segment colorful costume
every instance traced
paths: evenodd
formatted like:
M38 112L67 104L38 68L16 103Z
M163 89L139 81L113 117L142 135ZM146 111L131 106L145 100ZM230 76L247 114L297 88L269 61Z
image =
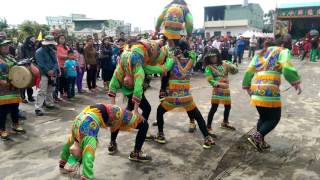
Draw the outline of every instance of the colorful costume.
M21 102L21 98L18 89L13 87L14 86L0 86L0 105L9 104L17 104ZM0 80L3 80L7 81L10 68L17 64L15 59L13 57L7 56L0 56Z
M221 65L208 65L205 70L205 74L210 84L213 88L211 101L212 105L208 115L207 128L209 129L209 133L213 135L211 126L213 118L218 108L219 104L223 104L225 106L223 124L222 122L221 127L226 128L231 130L235 130L235 128L229 125L229 116L231 108L231 102L230 91L229 87L225 87L220 85L223 84L229 86L228 73L235 74L239 71L238 70L234 65L227 61L223 61Z
M262 56L256 55L252 60L244 76L243 85L243 89L251 89L252 94L251 99L251 104L255 106L270 107L281 107L280 91L279 87L281 82L281 74L283 74L286 80L293 86L300 83L300 78L296 70L293 66L291 62L291 55L290 50L279 47L269 47L266 53Z
M222 65L217 65L219 66L213 65L208 65L205 70L205 74L210 84L213 88L212 92L212 96L211 103L214 104L219 104L230 105L231 103L230 93L230 89L228 88L219 87L218 84L221 83L229 84L228 75L229 73L233 74L237 74L238 70L234 65L227 61L224 61Z
M119 63L116 68L115 72L110 83L109 92L109 96L115 96L117 89L121 89L122 93L126 96L133 94L132 100L136 103L140 103L142 97L143 91L143 83L145 78L145 74L150 74L156 74L151 66L161 64L163 64L166 54L165 49L161 48L155 41L146 41L144 40L130 48L125 49L123 53L121 54L121 58ZM126 87L124 84L124 78L127 76L131 76L132 80L134 84L134 87ZM144 70L144 66L150 66L146 69L146 73Z
M291 54L290 50L280 47L269 47L266 52L261 55L255 55L250 64L244 76L243 83L243 89L251 90L251 104L256 106L257 110L259 114L259 119L257 125L257 130L250 135L248 139L251 144L256 147L259 152L270 147L264 140L264 137L276 127L279 122L281 118L281 106L280 91L279 87L281 82L281 74L283 74L285 79L293 86L298 87L300 83L300 77L295 69L291 63Z
M9 81L8 76L10 69L11 68L16 65L16 63L15 59L9 56L4 56L0 55L0 81L4 82L5 84L0 83L0 135L3 140L8 140L9 136L9 135L6 130L6 126L7 114L11 114L12 124L12 130L19 133L25 133L25 131L19 124L19 104L21 101L20 93L19 93L18 89L12 86ZM1 47L1 43L0 41L0 45Z
M136 128L138 124L142 122L142 117L133 114L127 110L126 110L114 105L109 105L97 104L97 105L86 107L75 119L71 130L71 134L68 138L67 142L64 146L60 158L60 168L64 168L65 165L72 166L76 165L81 159L83 166L83 179L94 179L93 166L95 156L95 152L97 147L98 139L97 139L100 128L105 128L110 127L111 131L122 130L129 130L133 128ZM82 155L81 157L76 157L72 154L70 154L70 147L76 142L79 144L81 149Z
M181 37L180 33L184 28L185 24L185 28L188 35L192 34L193 28L193 18L186 4L182 4L174 3L174 2L165 7L165 8L161 15L159 17L157 21L156 27L156 31L159 32L160 31L160 27L162 24L162 33L169 39L180 39Z
M187 64L182 64L178 61L172 62L173 63L171 68L169 67L171 71L169 79L168 88L167 87L168 94L161 103L161 106L165 108L168 111L172 110L176 108L182 108L188 111L192 110L197 107L196 106L193 100L193 98L189 91L191 86L190 83L192 69L194 64L196 60L194 52L190 53L192 57L188 62Z

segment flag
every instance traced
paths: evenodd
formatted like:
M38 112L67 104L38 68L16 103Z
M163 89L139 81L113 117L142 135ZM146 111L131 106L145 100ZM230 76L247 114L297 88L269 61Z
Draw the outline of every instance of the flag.
M37 39L38 41L42 41L43 40L43 36L41 31L40 31L38 36Z

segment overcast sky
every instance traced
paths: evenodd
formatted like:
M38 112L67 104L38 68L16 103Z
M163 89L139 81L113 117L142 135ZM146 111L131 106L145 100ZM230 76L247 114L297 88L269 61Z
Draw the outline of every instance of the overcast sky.
M41 0L1 0L0 18L5 17L9 24L18 24L26 20L32 20L46 24L45 16L58 16L60 15L67 16L73 13L77 13L86 14L88 18L111 19L124 20L127 22L132 24L132 27L139 27L143 30L151 30L153 29L156 17L160 14L165 5L172 1L170 0ZM204 6L224 5L237 4L242 4L244 0L186 0L194 17L194 23L196 28L203 27ZM265 12L271 9L275 9L277 5L288 2L303 2L308 1L319 2L319 0L249 0L249 3L259 3Z

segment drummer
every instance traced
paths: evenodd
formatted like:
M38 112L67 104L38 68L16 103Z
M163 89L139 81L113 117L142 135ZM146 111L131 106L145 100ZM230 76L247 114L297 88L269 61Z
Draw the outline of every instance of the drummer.
M18 89L12 86L8 80L8 75L11 67L16 66L16 60L9 55L9 46L11 42L2 37L0 40L0 135L2 140L9 140L9 135L6 129L6 120L7 114L11 114L12 124L12 128L13 132L20 133L25 133L25 131L19 123L19 103L21 102L21 98Z

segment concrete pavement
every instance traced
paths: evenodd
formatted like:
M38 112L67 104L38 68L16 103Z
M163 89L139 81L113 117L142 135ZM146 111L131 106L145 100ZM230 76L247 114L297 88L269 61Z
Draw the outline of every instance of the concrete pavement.
M175 180L229 179L235 180L246 179L277 179L316 180L320 179L320 119L320 100L319 91L320 63L295 62L302 76L303 86L303 92L302 96L297 96L293 88L282 93L284 106L280 123L277 128L265 139L273 146L269 152L261 153L256 152L245 140L245 134L253 128L257 121L257 114L255 108L249 105L249 97L241 88L243 72L247 65L240 65L240 73L234 76L230 76L231 82L232 106L230 121L238 130L233 132L220 129L219 125L222 119L223 110L222 105L214 118L214 131L218 136L215 147L209 151L202 148L203 138L198 130L193 134L187 133L188 117L186 113L178 112L170 112L165 115L165 132L168 143L164 145L159 145L154 142L145 142L144 151L154 157L151 163L143 164L130 162L127 158L133 148L136 132L120 132L118 142L120 152L113 156L107 155L107 147L110 137L109 131L101 130L95 164L95 175L97 180L133 180L137 179L142 180L165 179ZM101 91L98 95L87 94L77 95L75 100L62 102L58 110L49 111L47 116L41 117L35 117L33 104L22 105L21 109L27 113L28 119L25 123L27 134L21 136L13 135L11 141L5 142L0 142L0 179L8 180L47 179L77 179L78 177L61 176L58 169L59 154L69 132L73 118L87 105L108 100ZM192 93L197 104L205 119L210 109L211 88L202 74L196 74L192 81ZM158 97L159 79L153 79L152 88L147 91L146 95L152 106L152 112L149 120L150 124L155 120L156 110L159 103ZM289 84L283 81L282 91L288 88ZM150 130L153 134L157 134L157 128L151 126ZM117 98L119 104L123 105L122 98Z

